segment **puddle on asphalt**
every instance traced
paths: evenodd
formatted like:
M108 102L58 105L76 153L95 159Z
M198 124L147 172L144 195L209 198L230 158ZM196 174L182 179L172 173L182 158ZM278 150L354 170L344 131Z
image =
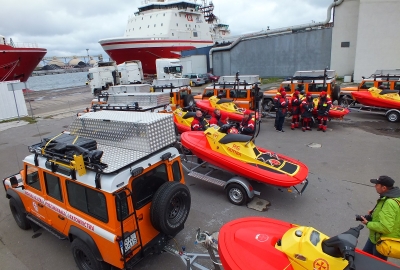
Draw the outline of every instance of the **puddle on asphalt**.
M320 148L323 146L321 144L315 143L311 143L307 145L308 147L313 148Z
M394 128L379 128L376 130L380 131L395 132L393 133L397 132L400 132L400 128L392 129Z

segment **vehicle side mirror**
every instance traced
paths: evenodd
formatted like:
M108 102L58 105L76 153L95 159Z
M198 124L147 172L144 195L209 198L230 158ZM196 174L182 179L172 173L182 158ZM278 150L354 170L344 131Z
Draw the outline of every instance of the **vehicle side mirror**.
M17 188L19 184L17 178L15 176L11 176L13 177L10 177L10 180L9 178L12 188Z

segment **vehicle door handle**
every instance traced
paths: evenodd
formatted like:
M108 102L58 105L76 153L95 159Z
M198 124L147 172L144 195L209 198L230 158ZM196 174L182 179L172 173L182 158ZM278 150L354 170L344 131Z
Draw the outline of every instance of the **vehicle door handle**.
M66 218L61 215L58 215L58 218L62 220L63 220L65 219Z
M37 205L42 208L44 207L44 205L40 203L37 204Z

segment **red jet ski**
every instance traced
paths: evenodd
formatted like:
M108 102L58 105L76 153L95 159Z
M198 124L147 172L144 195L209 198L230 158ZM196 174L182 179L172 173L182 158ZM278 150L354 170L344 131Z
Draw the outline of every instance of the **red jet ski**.
M220 99L215 96L211 96L208 100L200 100L196 102L196 106L198 107L209 114L213 114L211 113L216 109L218 109L232 121L238 122L242 121L243 117L243 114L246 109L237 107L235 103L234 103L232 99L223 99L225 98ZM253 115L254 115L254 111L250 110Z
M211 127L204 131L198 131L186 132L181 135L181 142L184 147L188 149L199 158L217 167L248 179L254 180L268 184L288 188L303 183L307 183L308 169L306 165L294 159L256 146L248 135L238 134L226 134L219 131L219 127Z
M381 260L356 248L359 232L364 226L360 225L336 236L331 238L311 227L300 226L286 222L269 218L255 217L236 219L227 223L221 228L218 238L218 251L222 265L225 270L304 270L308 269L329 270L349 269L356 270L396 270L400 268L392 263Z
M352 92L353 99L354 99L359 103L366 106L370 106L382 108L393 109L400 109L400 97L397 90L382 90L374 87L366 91L356 91Z

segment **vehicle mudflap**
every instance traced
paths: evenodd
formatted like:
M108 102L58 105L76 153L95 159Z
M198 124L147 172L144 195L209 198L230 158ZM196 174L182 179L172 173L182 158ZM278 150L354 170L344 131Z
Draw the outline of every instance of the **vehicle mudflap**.
M103 261L102 255L101 254L95 242L91 236L89 234L82 230L74 226L71 226L68 235L69 241L72 242L75 237L80 239L90 248L93 253L93 254L98 261Z

